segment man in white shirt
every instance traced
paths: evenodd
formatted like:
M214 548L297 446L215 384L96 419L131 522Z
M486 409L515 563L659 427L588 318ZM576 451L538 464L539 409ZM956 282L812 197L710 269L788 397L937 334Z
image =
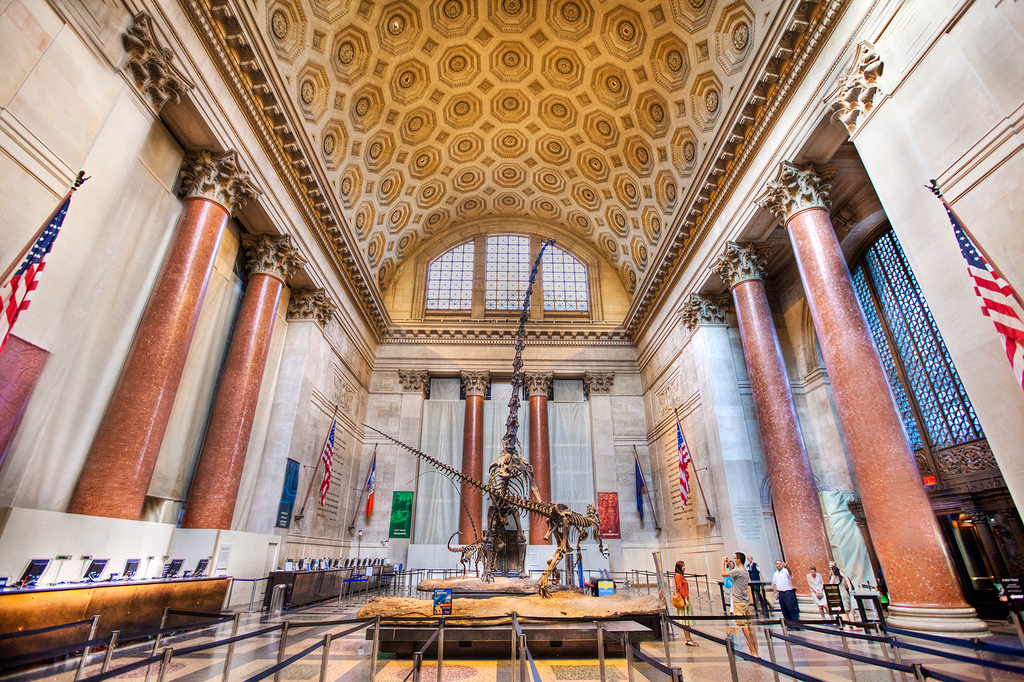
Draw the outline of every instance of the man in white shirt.
M772 585L783 613L783 618L788 621L794 621L799 620L799 609L796 596L796 591L793 581L793 575L785 562L778 559L775 563L776 569L772 579Z

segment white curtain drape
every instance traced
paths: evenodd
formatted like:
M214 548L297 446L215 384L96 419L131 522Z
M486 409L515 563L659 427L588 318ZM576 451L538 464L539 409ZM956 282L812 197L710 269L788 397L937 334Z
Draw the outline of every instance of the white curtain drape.
M589 402L550 402L548 406L550 441L552 502L564 504L579 513L585 514L587 504L596 504L593 461L590 434L590 419Z
M425 461L420 461L416 501L416 514L413 540L418 544L444 544L458 528L460 490L459 485ZM424 402L421 447L422 451L457 470L461 470L465 404L460 400L435 400L433 398Z
M505 433L508 414L508 403L511 397L511 383L492 382L490 399L484 402L484 467L483 474L485 483L489 477L489 468L496 460L502 449L501 440ZM523 401L518 412L519 426L517 437L521 445L521 453L524 458L528 458L528 446L529 428L527 403ZM529 519L524 516L520 520L525 531L529 526ZM484 519L486 520L487 510L489 503L485 495L484 506Z
M854 496L852 492L832 491L820 491L819 496L824 514L824 519L835 562L851 579L854 585L858 587L865 583L876 584L863 536L856 524L854 517L847 504Z

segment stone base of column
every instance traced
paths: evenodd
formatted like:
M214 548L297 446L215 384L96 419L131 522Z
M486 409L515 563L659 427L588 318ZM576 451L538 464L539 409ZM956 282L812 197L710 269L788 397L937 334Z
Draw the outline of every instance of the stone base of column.
M981 637L990 635L987 625L978 617L975 609L970 607L963 608L914 607L891 604L885 622L895 628L934 633L954 637Z

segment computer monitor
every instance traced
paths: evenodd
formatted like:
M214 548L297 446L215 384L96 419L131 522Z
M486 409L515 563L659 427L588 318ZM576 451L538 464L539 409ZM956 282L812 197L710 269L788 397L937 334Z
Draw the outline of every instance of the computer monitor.
M93 559L90 563L83 576L82 580L88 582L94 582L98 580L103 572L109 560L107 559Z
M125 580L129 580L133 578L137 572L140 564L141 559L128 559L126 562L123 574Z
M181 570L184 560L182 559L173 559L169 565L169 575L166 577L175 578Z
M192 574L192 577L198 577L203 576L209 564L209 559L200 559L195 569Z
M28 587L36 585L44 572L48 566L50 559L35 559L30 561L28 566L23 573L17 584L21 587Z

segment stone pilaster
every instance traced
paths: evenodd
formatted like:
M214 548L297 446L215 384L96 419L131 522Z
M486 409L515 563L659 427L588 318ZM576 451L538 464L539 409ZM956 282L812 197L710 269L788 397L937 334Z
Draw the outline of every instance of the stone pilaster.
M832 120L843 122L851 136L856 132L858 126L874 107L877 101L883 94L878 81L883 72L884 64L871 43L863 41L858 46L854 64L840 85L831 101L833 111Z
M299 289L291 291L287 315L288 320L313 320L322 327L328 324L337 308L327 292L323 289Z
M588 399L597 394L610 394L614 383L614 372L585 372L584 377L584 391Z
M136 86L145 97L154 112L158 115L165 104L170 101L176 103L194 86L172 63L174 55L171 49L159 45L154 36L151 16L144 11L134 15L132 26L122 36L122 43L127 53L127 58L124 68L131 76Z
M399 370L399 380L402 386L404 392L419 393L426 396L429 386L430 375L428 370Z
M684 325L691 331L702 325L714 324L718 325L725 324L727 319L728 307L727 298L719 296L706 296L691 292L689 300L677 312Z

